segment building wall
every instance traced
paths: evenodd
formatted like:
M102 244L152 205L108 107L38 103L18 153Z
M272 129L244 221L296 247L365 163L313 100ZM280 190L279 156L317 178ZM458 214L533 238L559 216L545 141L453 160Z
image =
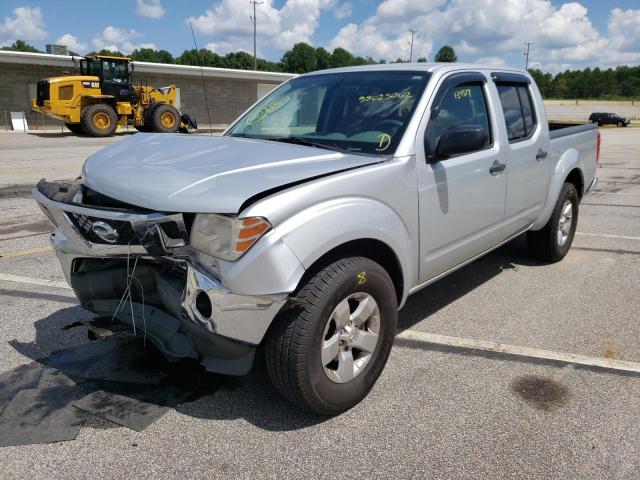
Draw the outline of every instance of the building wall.
M258 92L258 83L262 84L266 83L253 80L227 79L219 79L205 78L205 87L212 125L225 125L230 123L240 114L256 101ZM180 107L181 113L188 113L201 125L209 124L203 87L202 78L150 73L133 73L133 82L135 86L141 82L158 87L174 84L180 89Z
M10 111L24 111L30 128L34 129L46 127L59 126L60 122L36 112L31 111L31 98L35 98L35 87L38 80L43 78L75 73L72 68L14 63L0 63L0 124L0 128L5 129L5 119ZM279 85L278 81L204 77L212 125L226 125L232 121L258 98L258 85L262 85L260 90L264 91L266 84ZM197 121L199 126L205 127L209 125L201 78L193 76L139 72L134 71L133 78L134 85L143 82L159 87L175 84L180 90L181 113L188 113Z

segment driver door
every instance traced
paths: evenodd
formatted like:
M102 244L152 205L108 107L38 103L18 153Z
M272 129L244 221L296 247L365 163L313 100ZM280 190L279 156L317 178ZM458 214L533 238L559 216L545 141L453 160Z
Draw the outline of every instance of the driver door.
M497 100L487 85L488 80L484 74L476 72L451 74L442 81L422 122L416 142L420 228L420 283L428 282L503 241L501 235L505 212L506 188L506 160L501 147L494 114ZM453 128L472 128L477 130L486 128L487 142L474 150L443 157L438 154L439 141L447 131Z

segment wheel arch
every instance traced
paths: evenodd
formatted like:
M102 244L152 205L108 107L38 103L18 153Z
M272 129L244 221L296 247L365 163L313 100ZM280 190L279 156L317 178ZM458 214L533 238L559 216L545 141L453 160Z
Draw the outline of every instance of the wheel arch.
M538 219L531 228L531 230L539 230L543 228L551 216L563 184L567 182L571 183L577 188L580 201L584 193L584 182L583 163L579 151L574 148L569 148L559 159L551 175L547 197L542 211Z
M570 183L574 185L578 193L579 200L581 200L584 194L584 176L580 168L574 167L569 173L566 177L563 183Z
M343 243L334 247L318 258L307 268L299 281L294 294L302 288L308 280L321 270L332 263L340 259L350 257L362 257L367 258L381 265L389 275L393 283L396 295L399 306L404 297L405 285L402 266L397 255L391 247L385 243L377 239L371 238L360 238Z

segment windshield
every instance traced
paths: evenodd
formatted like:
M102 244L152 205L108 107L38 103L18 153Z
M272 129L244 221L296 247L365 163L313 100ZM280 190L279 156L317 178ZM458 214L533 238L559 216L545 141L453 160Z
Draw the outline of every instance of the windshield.
M321 74L296 78L290 81L269 95L250 111L230 130L229 135L309 144L364 154L386 155L394 153L428 80L429 72L382 71Z

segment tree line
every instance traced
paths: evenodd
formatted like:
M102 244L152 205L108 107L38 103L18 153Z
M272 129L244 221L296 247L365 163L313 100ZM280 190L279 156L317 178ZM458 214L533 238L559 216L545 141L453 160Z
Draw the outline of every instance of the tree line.
M538 69L528 70L534 78L544 98L559 99L601 99L634 98L640 97L640 66L619 66L614 69L586 68L582 70L569 70L555 74L545 73ZM257 63L257 70L264 71L294 73L300 74L323 69L372 64L383 64L388 62L384 59L357 56L345 49L339 47L330 52L322 47L314 47L306 43L296 43L292 49L285 52L279 62L258 58ZM248 52L240 51L220 55L208 49L189 49L174 57L170 51L141 48L133 51L129 56L132 60L156 63L176 64L247 70L253 69L253 57ZM444 45L433 58L437 62L457 62L457 57L452 46ZM34 52L41 51L19 39L12 45L1 49ZM122 53L117 51L102 50L89 53L116 56L126 56ZM397 58L388 63L400 63L408 61L408 59ZM427 62L426 57L420 57L417 62ZM74 51L69 54L78 55Z

